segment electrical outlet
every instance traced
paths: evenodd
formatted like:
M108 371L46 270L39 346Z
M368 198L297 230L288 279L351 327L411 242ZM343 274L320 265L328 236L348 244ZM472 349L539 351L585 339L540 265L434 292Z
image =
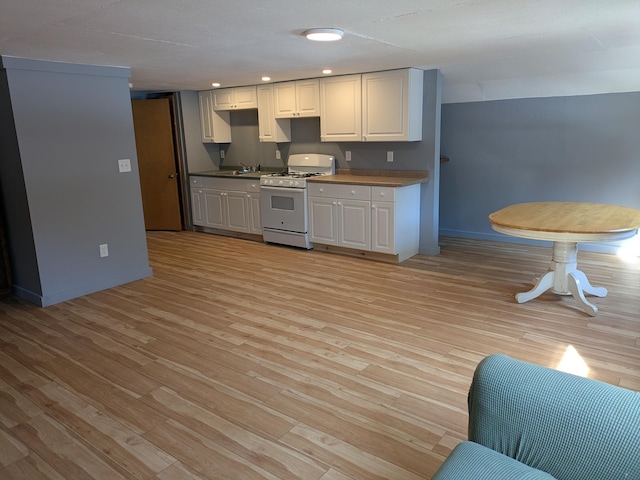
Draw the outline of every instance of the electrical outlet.
M394 161L393 156L393 151L387 151L387 162L392 162Z
M120 159L119 161L118 159L118 164L119 172L122 173L131 172L131 163L130 159Z
M225 151L223 149L219 149L221 150L219 151L221 160L223 160L225 157Z
M100 257L106 257L109 255L108 248L108 244L101 244L99 245Z
M351 161L351 151L346 151L345 154L345 160L347 161Z
M282 159L281 158L281 154L280 150L276 149L275 154L275 158L278 160Z

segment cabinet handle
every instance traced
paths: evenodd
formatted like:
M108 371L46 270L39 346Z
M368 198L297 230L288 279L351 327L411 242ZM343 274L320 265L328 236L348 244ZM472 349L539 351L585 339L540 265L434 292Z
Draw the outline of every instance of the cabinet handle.
M171 174L167 177L170 179L176 178L177 176L177 174L173 173L175 174Z
M355 191L353 189L351 192L351 195L355 195Z
M324 190L325 189L321 188L319 190L320 193L324 192Z
M380 192L380 196L383 197L385 196L384 192Z

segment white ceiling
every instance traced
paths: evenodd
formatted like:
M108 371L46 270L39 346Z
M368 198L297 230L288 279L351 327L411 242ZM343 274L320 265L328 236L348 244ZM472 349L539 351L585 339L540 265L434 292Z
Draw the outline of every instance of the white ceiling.
M442 72L443 102L631 91L640 91L640 0L196 0L0 0L0 54L56 61L130 67L134 90L203 90L216 80L224 86L258 84L264 74L277 81L321 76L321 68L333 68L333 75L413 66L424 69L438 68ZM329 43L310 42L300 34L312 27L335 27L346 31L342 41Z

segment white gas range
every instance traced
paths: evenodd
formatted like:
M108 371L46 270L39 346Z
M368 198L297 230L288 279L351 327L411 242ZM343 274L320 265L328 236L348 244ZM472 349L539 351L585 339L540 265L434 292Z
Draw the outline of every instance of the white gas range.
M281 244L305 248L312 248L309 238L307 194L307 178L318 176L335 174L335 159L332 155L320 154L293 154L288 157L288 172L264 175L260 177L261 193L261 219L263 230L263 237L265 242Z

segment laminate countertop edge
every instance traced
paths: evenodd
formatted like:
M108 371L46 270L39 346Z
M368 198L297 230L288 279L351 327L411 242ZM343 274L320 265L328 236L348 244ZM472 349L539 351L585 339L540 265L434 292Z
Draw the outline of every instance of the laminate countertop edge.
M344 173L339 171L334 175L330 175L308 178L307 183L321 183L344 184L392 187L401 187L428 182L428 176L427 172L419 171L362 171L362 173Z

